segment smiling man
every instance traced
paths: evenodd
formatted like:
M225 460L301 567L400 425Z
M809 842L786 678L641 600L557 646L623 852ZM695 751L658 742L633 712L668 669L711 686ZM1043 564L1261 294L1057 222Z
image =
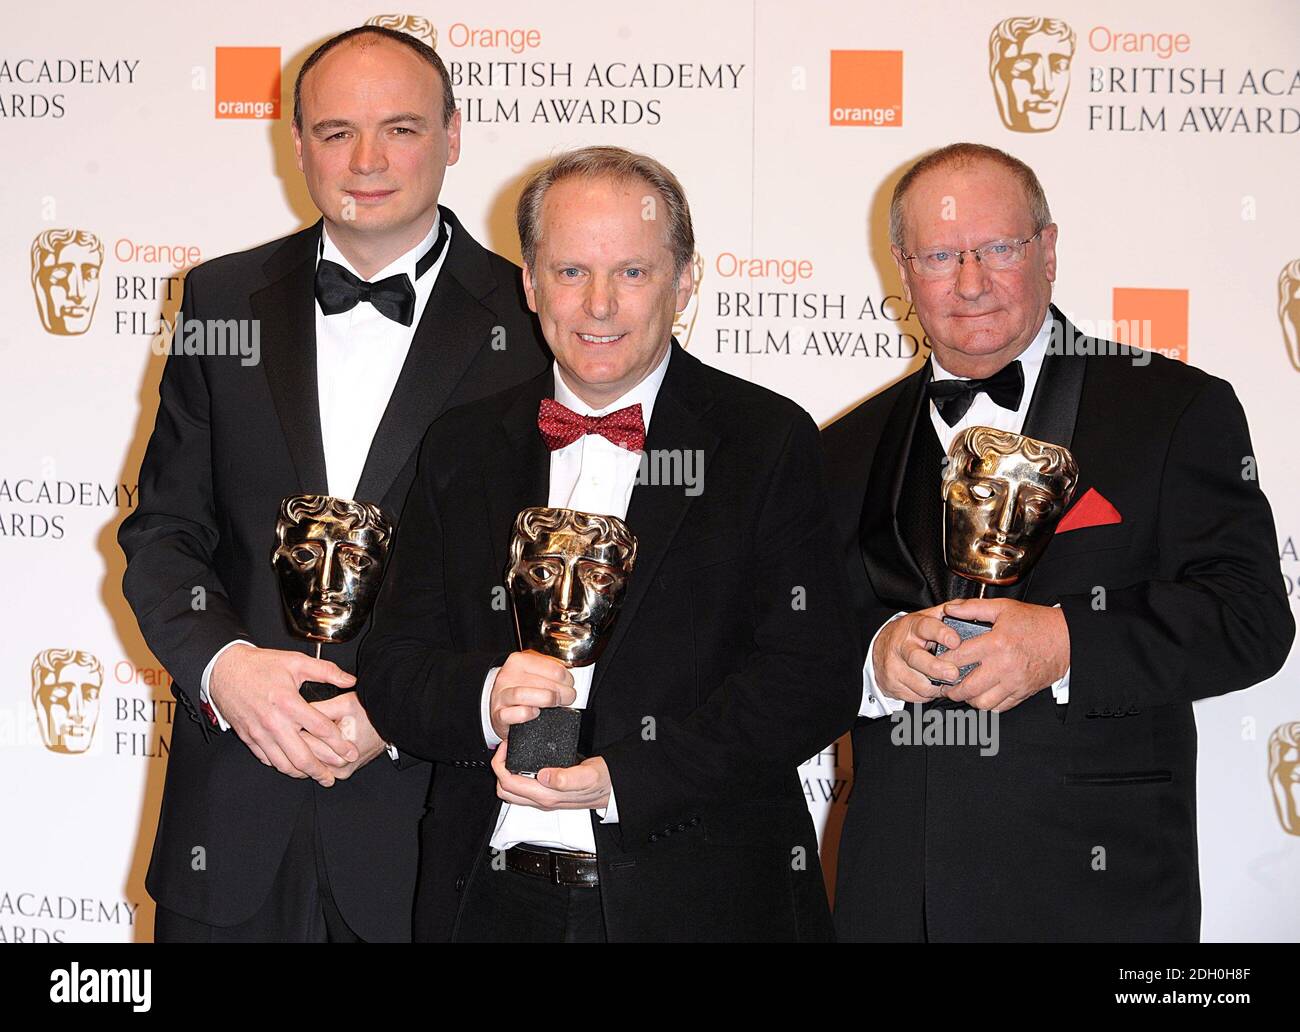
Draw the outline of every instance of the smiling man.
M1273 675L1285 660L1295 630L1278 570L1271 509L1259 486L1245 417L1229 384L1183 364L1082 335L1051 302L1058 234L1038 177L1025 163L989 146L956 143L922 158L898 181L891 206L891 251L933 353L920 369L826 428L822 437L865 661L860 716L852 738L856 780L840 846L835 919L841 938L855 940L1186 940L1198 936L1200 907L1196 854L1194 700L1241 689ZM945 457L954 441L1005 439L1004 431L1068 449L1078 464L1075 499L1029 576L972 600L973 586L945 566L943 489ZM968 735L912 747L894 733L894 716L910 703L954 727L973 709L999 714L998 748L990 754ZM1016 557L1013 539L1041 514L1025 503L993 533L1000 559ZM992 623L989 633L962 642L943 616ZM1034 446L1042 472L1069 466L1059 448ZM959 446L947 483L970 475ZM955 688L959 670L977 664ZM953 651L933 656L936 641Z
M671 339L673 321L692 296L693 232L684 192L673 174L651 158L608 146L562 154L532 177L517 206L527 294L555 358L554 368L526 384L448 415L431 428L362 659L359 692L377 728L400 749L437 762L423 834L416 939L508 942L828 939L831 928L814 832L796 768L849 726L860 695L857 647L838 567L824 543L832 533L814 423L785 398L705 366ZM551 656L520 650L503 580L516 516L533 505L622 519L635 539L635 558L618 622L594 667L569 669ZM526 777L505 769L511 729L555 705L581 709L580 763ZM639 475L657 455L702 455L704 491Z
M416 863L416 828L430 766L385 750L354 690L357 640L328 646L329 661L311 658L312 644L290 633L271 560L281 502L291 494L327 495L372 504L397 523L414 473L419 439L440 412L528 379L546 366L545 354L511 263L483 249L439 199L447 167L460 159L461 123L443 63L425 43L393 30L367 26L333 37L306 59L295 85L293 136L298 162L322 220L297 234L191 269L181 310L186 320L260 320L262 365L247 366L214 354L170 356L163 375L157 421L140 474L140 503L118 535L128 561L123 587L151 649L166 666L189 717L175 724L162 808L147 884L158 905L155 935L160 941L408 940ZM326 682L340 690L336 697L309 705L299 693L303 681Z

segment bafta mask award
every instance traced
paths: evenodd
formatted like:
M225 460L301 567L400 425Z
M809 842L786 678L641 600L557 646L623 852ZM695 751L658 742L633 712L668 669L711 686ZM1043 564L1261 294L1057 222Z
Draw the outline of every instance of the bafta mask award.
M1058 523L1072 499L1078 480L1077 462L1067 448L1016 434L976 425L960 433L951 444L942 480L944 508L943 537L945 559L950 572L979 585L978 597L983 598L988 585L1012 585L1022 579L1046 549ZM963 640L988 632L992 624L945 617L943 622L956 630ZM976 664L960 667L959 682ZM935 654L940 656L947 649L936 643Z
M282 500L276 526L277 545L270 560L276 573L288 626L295 636L317 643L316 658L321 658L321 643L347 643L364 628L376 598L393 532L392 524L376 505L324 495L293 495ZM339 695L345 690L322 682L304 682L299 691L307 701L319 701Z
M620 518L560 508L532 507L520 511L514 524L505 583L511 597L520 648L553 657L569 668L592 668L603 651L616 624L637 552L637 539ZM576 765L581 709L554 706L542 710L537 718L510 728L506 765L511 772L533 776L544 767L564 767Z

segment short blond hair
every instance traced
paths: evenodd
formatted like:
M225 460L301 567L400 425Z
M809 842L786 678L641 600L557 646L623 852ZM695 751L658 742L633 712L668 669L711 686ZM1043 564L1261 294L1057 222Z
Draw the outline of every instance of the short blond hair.
M651 157L614 146L593 146L569 151L559 155L536 172L527 183L517 205L516 218L522 254L526 264L533 266L540 234L541 210L547 191L558 182L575 177L621 181L632 179L643 181L660 195L666 215L669 248L674 257L674 273L678 274L691 263L695 246L692 221L684 190L676 176L664 165Z

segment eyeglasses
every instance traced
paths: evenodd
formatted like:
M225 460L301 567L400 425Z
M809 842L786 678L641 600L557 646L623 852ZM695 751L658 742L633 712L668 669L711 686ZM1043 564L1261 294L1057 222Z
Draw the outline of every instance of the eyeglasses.
M912 255L902 254L902 258L915 262L914 268L922 277L937 279L953 276L964 262L964 254L972 254L981 266L997 271L1004 271L1018 265L1025 257L1027 245L1040 236L1043 228L1025 240L995 240L975 248L961 250L937 248L919 252Z

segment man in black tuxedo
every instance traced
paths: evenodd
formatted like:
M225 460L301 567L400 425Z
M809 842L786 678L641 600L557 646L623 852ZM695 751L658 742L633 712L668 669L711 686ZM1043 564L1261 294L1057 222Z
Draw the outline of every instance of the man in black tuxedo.
M213 319L260 325L260 363L173 346L161 383L159 412L140 474L140 505L121 526L119 540L128 560L123 588L150 647L174 677L174 692L189 716L174 725L162 810L146 885L157 902L157 940L408 940L417 858L416 826L431 767L385 749L353 690L357 642L327 645L320 661L306 654L314 646L290 635L270 561L280 500L297 493L329 494L375 503L395 522L400 517L424 431L441 411L530 378L546 366L546 356L512 264L480 246L438 198L447 165L459 156L460 125L445 68L432 50L408 35L364 27L324 43L305 63L295 89L294 138L300 164L324 223L244 253L220 257L189 272L176 339ZM309 704L298 694L304 679L349 689L327 701Z
M957 143L924 158L898 182L891 211L892 253L934 352L922 368L825 429L824 448L866 662L860 718L853 732L855 784L839 851L836 922L842 940L1195 940L1199 933L1193 700L1246 688L1280 669L1295 631L1277 568L1273 516L1257 481L1245 417L1229 384L1186 365L1081 335L1050 302L1057 234L1041 186L1029 166L993 148ZM1069 447L1081 470L1075 500L1031 575L983 600L949 601L969 594L943 564L941 477L946 450L957 433L977 424ZM997 735L972 744L916 745L933 710L943 718L993 717ZM941 620L945 614L993 623L991 632L963 643ZM970 662L980 664L943 699L940 686ZM955 650L936 658L928 649L935 641Z
M835 555L815 425L793 402L700 363L671 339L673 316L690 300L693 238L685 197L673 174L652 159L615 148L591 148L562 155L535 175L518 203L526 289L556 361L553 369L521 386L449 414L431 427L361 661L359 692L377 728L401 750L436 761L429 811L422 824L416 939L478 941L826 940L833 934L813 829L796 767L849 726L860 695L860 658ZM623 610L598 663L571 671L539 652L519 651L502 580L516 514L529 506L550 506L624 518L639 542ZM505 769L506 742L513 727L556 705L582 708L580 764L524 777Z

